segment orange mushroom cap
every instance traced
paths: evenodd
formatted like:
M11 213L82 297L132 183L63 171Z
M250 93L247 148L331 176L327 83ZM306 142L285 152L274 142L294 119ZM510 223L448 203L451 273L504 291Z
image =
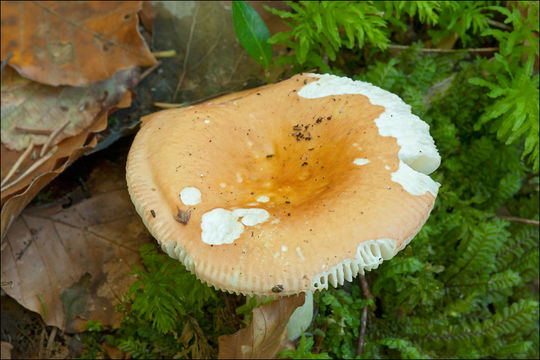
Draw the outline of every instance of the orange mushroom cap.
M427 175L439 167L440 159L427 124L411 113L410 108L397 96L367 83L330 75L301 74L281 82L249 91L220 103L216 101L185 108L161 111L147 116L131 147L127 163L127 182L130 195L137 211L152 234L171 257L178 259L202 280L219 289L244 294L267 295L271 294L288 295L308 290L326 289L329 283L336 286L392 257L412 239L427 219L434 204L439 185Z

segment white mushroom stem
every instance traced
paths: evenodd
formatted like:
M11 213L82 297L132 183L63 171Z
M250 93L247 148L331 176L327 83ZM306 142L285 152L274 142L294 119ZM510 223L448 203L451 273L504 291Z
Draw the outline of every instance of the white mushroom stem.
M309 327L312 321L313 317L313 291L305 291L305 300L304 304L296 309L291 316L288 321L287 326L288 339L292 341L300 337L303 332Z

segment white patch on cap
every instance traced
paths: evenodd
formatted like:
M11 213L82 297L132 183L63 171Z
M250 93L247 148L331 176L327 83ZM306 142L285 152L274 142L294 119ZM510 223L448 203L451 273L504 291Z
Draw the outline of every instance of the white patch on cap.
M217 208L202 215L201 227L202 231L201 237L203 242L210 245L216 245L229 244L234 242L234 240L238 239L244 230L244 226L236 220L239 218L232 212L221 208Z
M388 170L390 170L390 167L387 165L385 165L385 169Z
M241 172L236 172L236 179L238 183L242 183L243 181L243 179L240 173Z
M392 176L392 180L398 182L409 192L411 182L421 180L419 185L415 187L414 195L423 194L428 191L436 196L440 185L427 176L438 168L441 160L432 138L429 133L429 126L417 116L411 113L411 107L403 102L398 96L368 83L327 74L309 74L309 76L320 78L318 80L302 87L298 95L305 98L317 98L334 95L353 94L360 94L366 96L372 104L384 106L385 110L375 121L381 136L393 136L400 147L398 154L400 161L399 174ZM405 180L404 176L417 172L414 179ZM408 167L410 171L401 168Z
M288 248L286 248L288 247L283 245L281 248L282 251L285 252L286 252Z
M210 120L209 119L205 119L204 122L204 123L209 124L210 122Z
M270 202L269 201L269 197L265 195L260 195L262 196L257 197L256 201L262 203Z
M201 193L197 188L193 187L187 187L183 189L182 189L180 193L181 201L182 201L184 205L196 205L200 203L201 201Z
M202 231L201 237L203 242L210 245L215 245L228 244L232 243L239 238L244 230L244 225L249 226L254 226L267 221L270 215L266 210L254 208L246 209L238 209L231 211L220 208L217 208L202 215L201 227ZM240 223L237 219L242 218Z
M248 209L237 209L233 211L234 215L242 218L241 222L247 226L254 226L267 221L270 215L266 210L262 209L254 208Z
M353 162L354 164L359 166L368 164L370 161L367 159L360 158L356 158Z
M426 192L426 188L433 196L436 196L439 188L439 184L435 182L428 176L414 170L403 162L400 161L398 170L392 173L391 176L392 181L396 182L402 185L404 189L408 192L413 195L422 195Z

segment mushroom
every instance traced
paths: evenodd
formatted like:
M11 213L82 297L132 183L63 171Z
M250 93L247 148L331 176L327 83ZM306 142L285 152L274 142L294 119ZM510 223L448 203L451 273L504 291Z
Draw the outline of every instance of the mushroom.
M368 83L331 75L301 74L284 81L195 106L161 111L147 116L131 147L127 163L127 180L130 196L142 220L167 254L179 260L201 280L217 289L252 296L283 296L306 292L321 290L350 281L359 273L376 268L406 246L421 228L433 207L439 186L428 175L440 165L440 158L426 123L411 113L410 108L397 96ZM310 324L313 300L293 314L302 330L289 328L290 338L296 336ZM179 215L189 213L188 221L178 221Z

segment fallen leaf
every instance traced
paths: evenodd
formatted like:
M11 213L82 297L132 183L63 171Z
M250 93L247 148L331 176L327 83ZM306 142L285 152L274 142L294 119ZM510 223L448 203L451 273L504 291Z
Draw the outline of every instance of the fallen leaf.
M233 25L230 2L203 2L189 1L177 2L157 1L153 3L156 15L153 25L153 45L156 50L175 50L178 55L173 58L160 59L163 63L158 71L147 78L145 85L152 89L154 102L173 103L191 103L266 83L263 68L249 56L239 43ZM273 68L271 78L277 78L283 69Z
M5 59L8 55L12 54L9 64L17 69L22 76L41 83L55 86L62 85L82 86L109 78L117 71L131 68L136 65L145 66L157 63L137 30L138 20L137 13L141 8L141 2L121 1L88 1L82 2L62 1L34 2L16 1L1 1L1 59Z
M10 225L22 210L42 188L88 150L96 146L97 142L96 134L106 128L108 115L116 109L128 107L131 103L131 93L124 90L119 101L108 108L103 108L90 126L76 135L65 139L57 144L57 150L52 156L20 180L16 181L18 176L31 167L37 159L32 159L29 155L18 168L22 170L3 186L1 190L1 202L2 206L1 219L1 237L4 237ZM0 155L2 172L4 178L13 167L23 153L8 149L2 142ZM8 188L11 182L15 183Z
M13 348L13 347L10 343L2 341L0 345L1 345L1 359L5 359L7 360L11 359L11 351Z
M26 149L31 141L37 146L46 144L50 134L67 122L68 124L49 146L52 147L66 138L76 135L90 126L100 112L118 103L128 89L135 84L137 73L135 68L115 73L112 78L92 84L88 87L54 86L44 85L24 78L7 66L2 74L1 99L1 142L9 149L19 151Z
M290 346L290 342L287 338L287 333L286 326L289 319L294 310L303 304L305 299L305 294L284 297L280 297L272 303L253 309L253 316L251 324L247 327L238 331L234 334L230 335L223 335L218 338L219 346L219 351L218 358L223 359L244 359L275 358L280 351Z
M53 325L68 332L81 332L87 320L101 321L105 326L119 325L120 315L115 310L115 306L134 279L129 273L133 264L139 264L138 247L152 239L135 211L126 188L124 167L107 161L93 170L87 182L92 197L65 209L59 204L47 207L28 208L19 217L6 236L1 255L1 275L3 281L12 282L13 286L4 288L5 292L25 307L40 314L48 325Z

